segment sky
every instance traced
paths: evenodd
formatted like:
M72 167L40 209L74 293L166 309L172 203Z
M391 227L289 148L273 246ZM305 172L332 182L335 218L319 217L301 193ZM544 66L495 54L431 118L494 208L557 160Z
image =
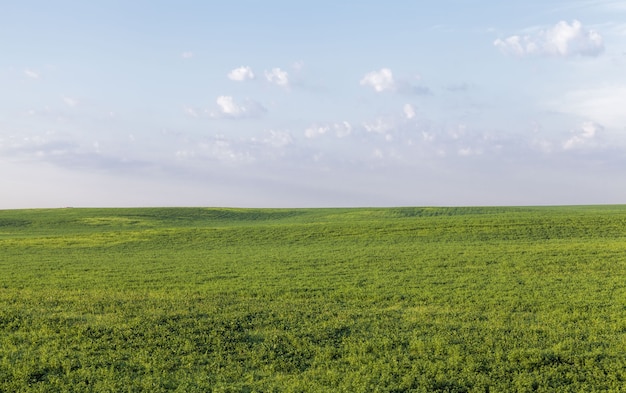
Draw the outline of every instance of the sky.
M0 24L0 209L64 207L171 206L295 207L626 204L626 1L600 0L444 1L218 1L109 0L105 1L27 0L3 3Z

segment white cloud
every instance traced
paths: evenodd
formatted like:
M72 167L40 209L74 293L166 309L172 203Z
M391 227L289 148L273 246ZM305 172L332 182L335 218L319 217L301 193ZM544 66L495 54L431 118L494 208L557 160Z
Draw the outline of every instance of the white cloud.
M392 90L396 90L396 84L394 80L393 74L391 70L387 68L383 68L378 71L373 71L368 73L361 79L360 84L364 86L369 86L373 88L376 92L380 92Z
M28 77L34 79L38 79L40 78L40 74L37 72L29 69L25 69L27 70L24 70L24 74Z
M181 53L181 57L184 59L189 59L193 57L195 53L188 51Z
M513 55L521 57L527 54L534 52L536 49L536 45L530 42L526 43L521 41L527 41L531 39L528 37L523 38L519 36L515 35L504 39L498 39L494 41L494 45L500 49L504 53Z
M279 68L274 68L270 71L265 71L265 76L268 82L275 84L279 86L286 87L289 85L289 81L288 72L284 71Z
M502 39L498 39L494 41L494 45L504 53L520 57L531 56L535 55L542 56L567 57L578 56L599 56L604 50L603 38L598 32L584 28L578 20L575 20L570 24L565 21L560 21L552 28L540 31L533 35L515 35Z
M236 104L232 96L219 96L216 101L220 109L221 113L227 115L236 116L240 115L245 112L244 108Z
M311 126L305 130L305 136L308 138L315 138L323 135L327 133L330 129L330 127L326 126Z
M341 138L349 136L352 132L353 128L351 124L346 121L322 125L315 125L310 127L305 130L305 137L310 139L318 137L326 134L332 131L336 137Z
M250 80L255 78L255 76L252 70L249 66L242 66L231 70L228 74L228 78L234 81L241 81Z
M597 138L597 134L604 129L601 125L593 122L584 122L581 126L577 134L570 138L563 144L563 149L568 150L576 148L587 147L595 144L595 139Z
M229 96L219 96L216 101L222 113L229 115L237 115L243 112L245 110L239 106L234 103L233 97Z
M432 93L430 89L424 86L414 85L411 80L397 80L395 79L391 70L387 68L383 68L379 70L367 73L360 81L361 86L368 86L372 88L377 92L390 91L403 94L416 95L431 95ZM415 79L420 80L419 76Z
M239 104L234 100L232 96L219 96L216 101L218 108L218 112L210 112L209 116L213 118L246 118L259 116L265 113L266 109L260 104L252 100L245 100L243 104Z
M411 119L415 117L416 115L414 108L409 104L405 104L403 107L403 111L405 116L407 119Z
M592 122L584 122L581 128L581 137L585 138L586 139L594 138L598 132L602 130L604 128L600 125Z

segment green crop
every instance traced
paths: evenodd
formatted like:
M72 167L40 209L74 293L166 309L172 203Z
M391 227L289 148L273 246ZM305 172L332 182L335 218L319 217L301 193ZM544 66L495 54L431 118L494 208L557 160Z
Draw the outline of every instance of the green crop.
M623 392L626 381L626 206L582 206L578 207L373 208L345 209L229 209L183 208L12 210L0 211L0 392L412 392Z

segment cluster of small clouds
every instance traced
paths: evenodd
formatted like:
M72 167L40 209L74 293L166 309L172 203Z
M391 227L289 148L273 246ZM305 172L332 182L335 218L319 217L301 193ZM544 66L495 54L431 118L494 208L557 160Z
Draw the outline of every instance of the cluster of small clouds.
M0 155L4 162L28 165L36 163L95 174L113 171L149 174L155 171L180 174L244 174L252 179L263 172L259 181L282 178L288 172L301 183L313 183L309 172L337 177L337 184L348 183L342 171L347 168L361 175L371 191L385 188L369 178L373 172L366 168L389 168L382 173L402 180L396 173L420 174L419 167L439 178L447 171L462 179L484 171L513 169L550 178L527 168L550 168L552 162L565 167L573 163L589 167L589 172L601 172L603 163L610 163L618 174L623 162L623 148L626 119L626 85L619 77L619 65L626 61L619 39L626 37L625 25L620 22L593 25L574 20L554 19L546 25L494 35L470 34L465 38L483 40L491 54L531 59L520 64L537 85L553 71L563 72L544 88L534 89L529 83L517 97L498 99L514 91L503 92L501 86L517 86L524 81L497 84L510 76L504 71L494 79L488 69L478 69L484 59L471 59L461 72L450 75L448 66L437 70L429 58L415 54L416 63L399 65L391 59L379 59L382 63L311 66L285 62L257 63L254 57L240 58L218 71L219 82L206 74L210 59L198 52L180 50L167 54L187 75L174 75L181 85L165 99L155 96L146 100L116 100L115 90L98 90L96 82L89 79L100 73L72 73L46 58L30 64L16 65L4 72L11 91L25 90L8 109L0 131ZM206 95L198 102L190 102L178 116L172 116L167 107L178 100L193 99L198 93ZM522 120L530 116L539 124L536 128ZM328 60L305 50L314 61ZM542 58L560 59L547 63ZM606 52L602 59L590 59ZM432 46L451 43L431 42ZM423 70L424 80L416 74Z
M570 24L565 21L561 21L551 28L542 30L532 35L513 35L503 39L498 39L494 41L494 45L504 53L519 57L536 56L570 57L575 56L599 56L604 50L604 41L602 36L598 32L584 28L579 20L575 20Z
M323 137L346 141L350 147L352 159L363 160L374 158L379 162L394 160L410 161L420 154L426 157L455 157L464 158L521 154L542 154L602 148L597 135L605 129L601 124L593 121L586 121L568 138L538 138L529 131L528 135L505 135L496 131L488 132L470 128L465 123L449 128L442 126L431 126L428 120L420 119L413 104L407 103L400 107L395 115L380 116L358 123L350 122L346 120L314 124L302 130L301 135L307 143L300 141L289 132L269 131L261 138L238 139L221 136L212 140L207 140L195 147L200 150L180 150L176 157L189 159L203 157L233 163L246 163L255 162L259 159L285 157L285 149L307 153L316 162L324 158L331 159L325 152L327 144L314 142ZM261 104L249 99L239 103L231 96L221 96L216 100L217 110L207 112L212 119L245 118L260 116L267 111ZM391 70L383 69L365 75L360 84L374 88L375 92L395 91L396 83ZM254 79L254 72L248 67L241 67L232 70L229 76L234 80Z
M216 105L211 109L201 109L189 107L182 108L187 116L198 118L205 116L207 116L212 119L236 119L257 118L263 116L268 110L261 104L251 99L246 99L241 102L236 101L234 97L226 95L221 95L216 100Z
M288 72L284 71L279 68L274 68L269 71L265 71L265 76L268 82L284 87L289 87L289 81Z
M539 130L522 135L511 135L483 130L464 123L445 125L422 120L411 103L398 106L395 116L377 117L358 123L347 120L314 124L299 131L267 129L252 136L222 134L199 136L192 133L170 134L168 146L177 164L164 162L161 157L159 165L180 165L201 169L208 162L217 162L229 165L273 164L290 166L337 163L344 165L412 165L425 160L438 160L445 159L470 160L481 157L487 160L505 156L509 159L536 157L592 151L601 152L608 146L601 144L602 125L591 121L582 122L573 133L565 137L541 135ZM16 136L3 138L0 134L0 152L7 157L19 157L65 165L96 167L100 165L116 170L123 166L141 168L151 164L146 161L142 164L142 145L126 146L127 152L108 149L101 151L99 142L87 141L77 145L61 135L32 135L27 138ZM226 95L218 99L221 111L237 117L246 110ZM333 138L333 145L328 144L328 138ZM127 161L128 154L135 159Z
M207 109L201 110L189 107L184 108L184 112L188 115L194 117L199 117L203 114L207 114L209 118L216 119L235 119L256 118L265 114L268 110L262 104L254 100L247 98L241 102L237 102L233 96L229 95L222 95L217 97L216 102L216 107L213 109ZM274 68L264 72L264 76L269 83L282 87L289 87L289 76L287 72L278 68ZM228 79L238 82L242 82L256 79L256 75L250 66L241 66L231 70L227 75Z
M355 124L346 121L313 125L304 131L305 138L312 140L322 137L331 137L345 141L352 151L370 152L370 155L362 154L360 159L374 158L387 161L415 162L416 157L431 158L459 157L459 159L470 159L474 157L507 157L507 160L513 160L517 157L543 156L547 154L564 154L575 151L600 152L609 147L602 143L601 135L605 127L597 122L584 121L568 136L556 134L539 134L539 127L530 127L523 133L503 133L497 130L486 130L461 122L455 125L437 124L418 116L414 105L406 103L394 115L380 116ZM318 153L318 157L325 156Z
M602 125L592 122L588 121L583 123L580 128L575 135L568 139L563 145L563 149L568 150L578 148L587 147L595 145L598 135L604 128Z
M233 96L227 95L217 96L215 109L198 109L189 107L183 108L186 114L193 117L199 117L206 115L213 119L239 119L259 117L267 113L267 108L257 101L248 98L241 102L237 102ZM426 87L414 86L409 83L396 80L391 70L387 68L383 68L378 71L369 72L360 81L361 86L369 86L377 92L391 91L402 93L410 92L414 94L430 94L430 90ZM311 126L305 132L306 138L315 138L330 133L343 137L350 135L354 129L348 121L340 122ZM263 72L266 82L282 87L290 87L289 73L277 67ZM228 71L227 78L236 82L242 82L256 79L257 75L250 66L241 66ZM406 104L403 108L404 115L408 120L416 116L414 108L410 104ZM370 132L381 132L382 126L368 123L364 123L364 128ZM302 61L293 66L302 69ZM65 101L71 106L69 102Z
M203 139L192 146L179 145L175 155L178 159L189 160L207 158L226 162L249 163L261 158L273 158L284 157L287 150L305 152L315 157L323 157L326 144L322 142L326 137L342 140L355 152L369 152L361 156L379 159L398 159L404 156L415 158L415 151L440 157L450 156L467 157L498 154L508 149L512 152L521 145L537 152L562 152L601 147L599 136L604 129L602 116L590 116L568 138L544 139L523 136L519 137L470 129L465 123L450 127L442 125L427 126L412 103L404 103L393 115L377 116L361 121L340 120L315 123L293 134L289 131L266 130L260 137L242 138L220 135ZM504 53L520 57L531 56L554 56L561 57L584 56L597 56L604 51L603 37L598 33L584 27L578 20L569 23L562 21L550 28L539 30L532 34L512 36L497 40L492 44ZM268 112L267 108L257 101L249 98L237 99L231 95L224 94L217 97L212 107L206 109L184 108L185 113L190 116L214 119L247 119L261 117ZM384 67L366 73L359 79L359 84L378 93L392 93L418 95L432 95L430 88L418 84L420 77L398 78L390 68ZM278 67L256 72L249 66L243 65L230 70L225 76L233 82L246 82L260 79L272 85L284 88L291 88L291 80L288 72ZM79 103L77 99L61 95L61 100L70 108L78 107ZM42 74L32 69L24 69L22 74L31 79L40 79ZM451 91L467 89L467 84L446 88ZM187 59L194 57L194 52L182 52L182 58ZM302 69L303 63L294 64L295 73ZM58 156L66 153L57 149L49 150ZM28 144L38 144L46 151L46 145L31 140ZM96 142L93 146L100 155L99 146ZM298 150L304 146L311 149ZM590 103L587 107L596 108Z
M305 137L310 139L319 137L328 134L333 134L339 138L343 138L349 136L353 130L353 126L347 121L338 122L321 125L314 125L306 129L304 132Z
M391 139L391 135L387 133L393 130L396 126L393 118L391 119L387 119L380 117L373 120L363 122L362 125L365 131L369 133L382 134L386 135L387 139Z
M424 95L432 94L430 90L426 87L413 85L408 82L395 79L392 71L388 68L384 68L367 73L360 81L360 85L370 87L379 93L387 91ZM248 99L245 104L240 105L235 103L233 97L225 95L217 98L218 111L209 112L210 118L244 118L260 116L268 110L260 104ZM314 138L332 131L336 134L344 136L350 134L351 130L348 122L310 127L305 133L308 138ZM286 88L290 86L289 73L277 67L263 72L266 81L275 85ZM242 82L256 79L257 75L250 66L241 66L231 70L227 75L228 79L238 82ZM415 116L414 110L408 103L404 108L405 116L409 119ZM184 111L193 116L198 116L198 111L188 108ZM302 62L296 63L298 69L302 68Z
M270 70L264 71L264 75L267 82L283 87L289 87L290 81L288 72L277 67ZM250 66L241 66L230 71L226 76L231 80L239 82L256 79L256 75Z

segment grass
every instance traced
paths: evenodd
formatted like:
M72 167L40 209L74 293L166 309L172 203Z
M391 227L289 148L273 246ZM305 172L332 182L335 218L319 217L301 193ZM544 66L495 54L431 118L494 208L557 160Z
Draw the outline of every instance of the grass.
M386 392L623 391L626 373L626 206L582 206L574 207L314 209L209 209L193 208L0 210L0 392L266 392L271 391Z

